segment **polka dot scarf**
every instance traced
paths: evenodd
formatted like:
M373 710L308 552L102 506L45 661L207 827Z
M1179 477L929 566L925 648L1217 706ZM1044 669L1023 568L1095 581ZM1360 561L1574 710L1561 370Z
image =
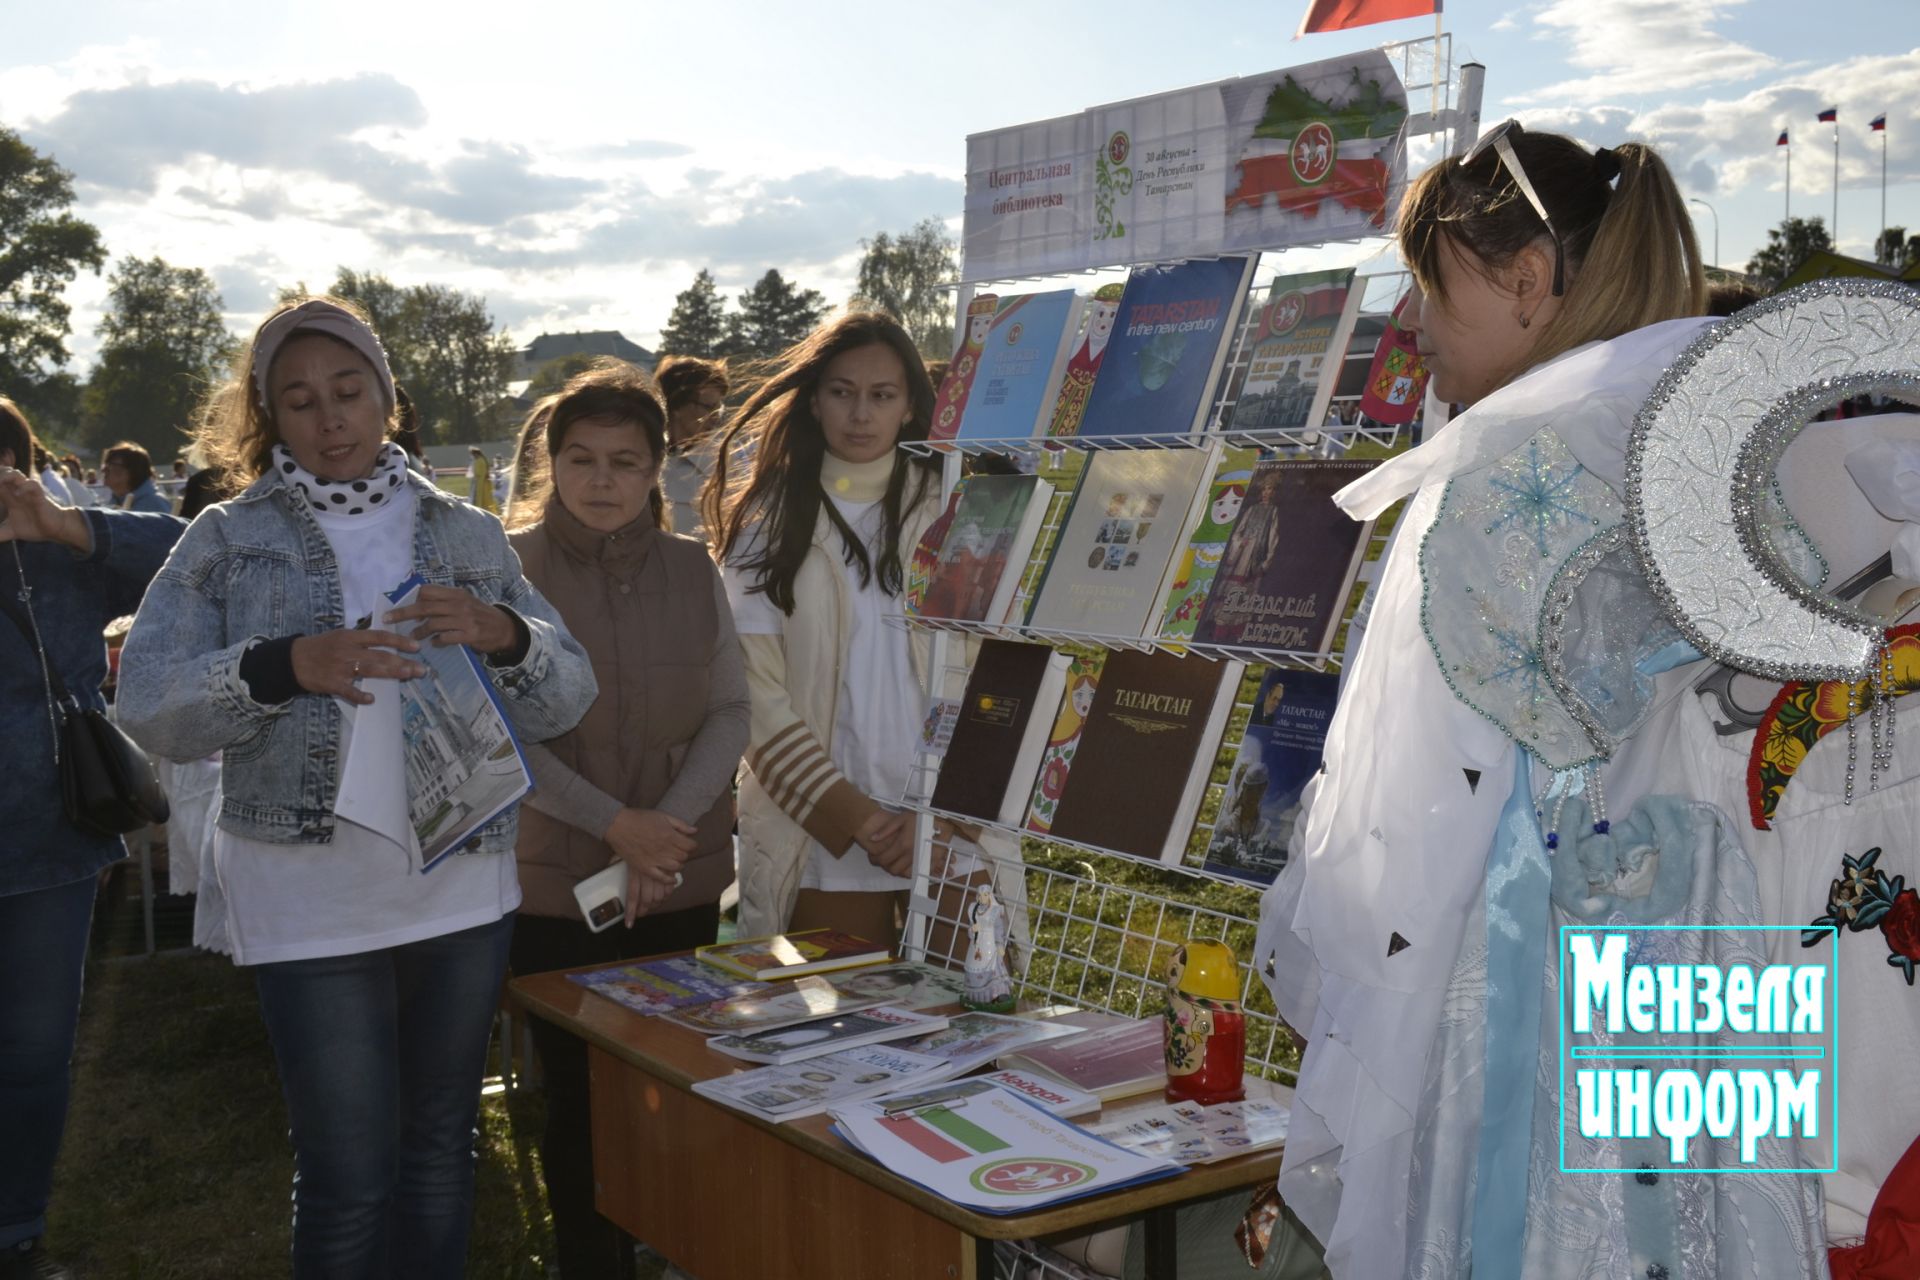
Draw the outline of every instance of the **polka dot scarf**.
M338 481L320 478L298 464L283 444L276 444L272 450L273 463L288 485L299 492L311 508L331 516L354 517L377 511L394 499L394 490L406 483L407 469L404 450L390 441L383 443L370 476L361 479Z

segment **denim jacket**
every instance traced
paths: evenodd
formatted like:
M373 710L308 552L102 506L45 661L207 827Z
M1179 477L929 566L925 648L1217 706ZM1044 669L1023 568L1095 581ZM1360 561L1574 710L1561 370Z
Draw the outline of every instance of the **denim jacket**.
M338 566L328 540L297 490L271 471L235 499L209 508L194 521L146 595L123 651L118 706L119 722L149 750L178 761L223 752L221 828L239 837L278 844L326 844L332 841L341 744L341 712L335 698L301 694L280 705L257 702L239 673L241 655L258 640L323 632L347 625ZM418 500L413 531L415 572L430 583L459 587L513 610L526 625L532 642L521 662L509 668L485 666L518 736L534 742L570 731L592 703L598 690L589 660L547 601L529 584L498 520L409 473ZM481 830L477 852L511 854L517 823L517 806Z
M81 704L96 709L106 705L100 691L108 670L103 631L109 621L129 614L187 525L171 516L89 509L84 513L93 537L92 551L84 557L51 542L16 543L32 599L32 615L50 667ZM86 834L67 821L60 802L45 679L33 645L6 616L0 614L0 742L6 777L0 792L0 896L71 884L125 855L120 839ZM16 602L21 584L12 553L0 544L0 591Z

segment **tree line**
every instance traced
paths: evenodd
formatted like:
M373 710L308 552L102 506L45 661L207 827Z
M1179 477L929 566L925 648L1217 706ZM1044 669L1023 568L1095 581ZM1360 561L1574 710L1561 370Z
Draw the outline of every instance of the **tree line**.
M73 214L73 175L9 130L0 129L0 392L20 403L48 437L93 450L129 438L164 460L175 456L208 388L225 377L241 341L226 325L224 301L214 279L202 268L172 264L160 255L120 257L109 269L107 306L98 324L99 358L83 379L68 369L71 308L62 295L82 270L107 269L108 255L99 229ZM465 442L503 437L516 425L519 406L507 397L515 346L490 316L484 296L436 284L401 285L376 271L341 266L327 290L363 306L384 343L396 377L414 400L423 437L432 442ZM676 301L661 333L660 351L756 361L776 355L811 331L828 313L824 295L769 270L729 306L710 271L703 269ZM880 307L902 319L930 357L946 355L951 339L950 298L942 289L956 274L953 240L938 219L927 219L908 232L864 241L853 305ZM545 370L528 392L564 377L565 370ZM307 291L304 281L281 297Z

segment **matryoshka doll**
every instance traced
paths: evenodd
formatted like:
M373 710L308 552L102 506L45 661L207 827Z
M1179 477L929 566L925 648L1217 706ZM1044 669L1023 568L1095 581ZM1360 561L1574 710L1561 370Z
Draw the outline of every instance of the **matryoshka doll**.
M1207 1105L1244 1099L1245 1022L1239 999L1237 963L1231 950L1221 942L1190 941L1175 951L1167 972L1168 1003L1164 1033L1165 1058L1168 1081L1164 1095L1169 1102L1190 1101Z

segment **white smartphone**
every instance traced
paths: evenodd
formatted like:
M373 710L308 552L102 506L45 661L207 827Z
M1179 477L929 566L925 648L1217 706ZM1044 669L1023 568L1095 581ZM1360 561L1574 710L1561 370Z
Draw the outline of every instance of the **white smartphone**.
M628 884L628 867L624 861L615 861L603 870L577 883L572 890L590 930L596 934L624 918ZM674 883L677 888L683 881L681 873L675 873Z

